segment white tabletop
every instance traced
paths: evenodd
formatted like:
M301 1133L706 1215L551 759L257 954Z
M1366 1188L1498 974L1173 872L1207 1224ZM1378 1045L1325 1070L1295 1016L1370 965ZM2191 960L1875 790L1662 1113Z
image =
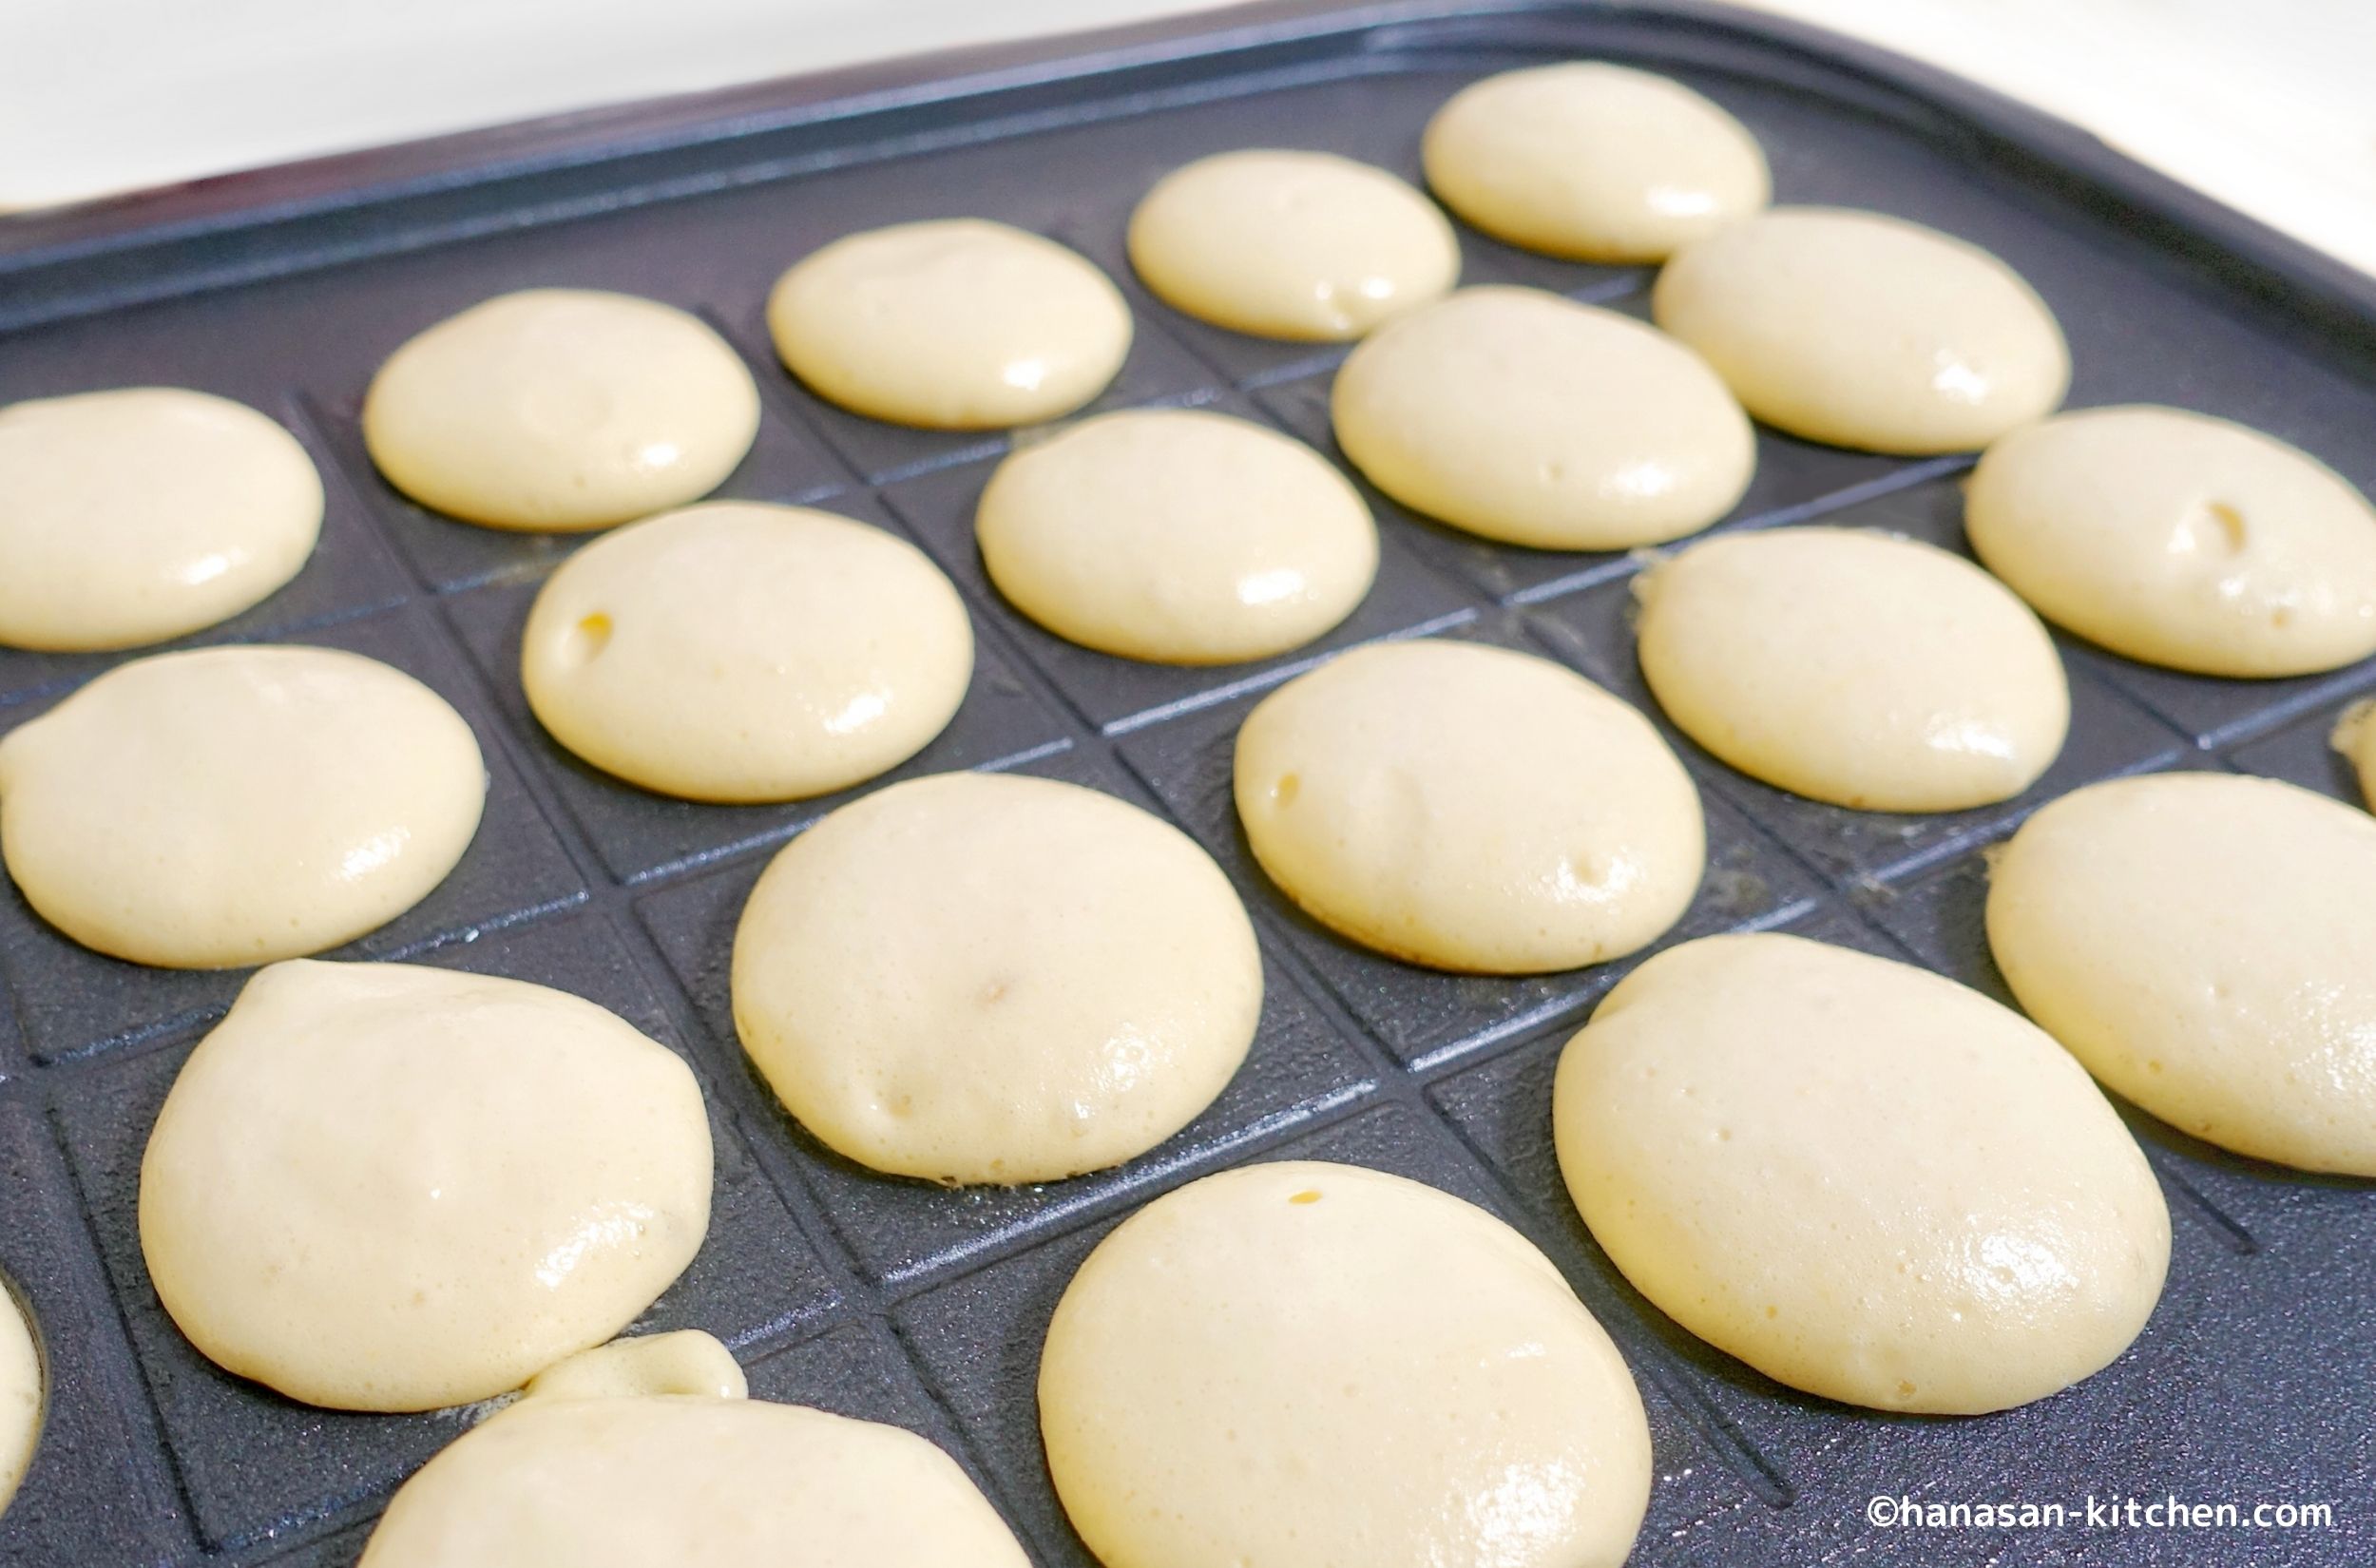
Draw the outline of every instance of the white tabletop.
M238 169L608 103L723 86L923 49L1085 28L1204 8L1171 0L0 0L0 210L50 205ZM2132 154L2331 253L2376 273L2376 3L2366 0L1752 0L1945 66L2078 123Z

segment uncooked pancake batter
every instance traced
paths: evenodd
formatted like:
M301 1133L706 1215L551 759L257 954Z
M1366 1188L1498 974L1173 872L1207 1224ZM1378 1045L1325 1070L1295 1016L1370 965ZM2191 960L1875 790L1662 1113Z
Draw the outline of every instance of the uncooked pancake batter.
M756 383L742 359L712 328L691 314L647 298L590 290L535 289L489 299L420 333L392 354L371 384L362 411L363 432L372 457L389 483L427 507L469 522L508 529L576 531L604 527L693 501L714 488L734 470L754 443L760 416Z
M172 1319L210 1360L305 1403L351 1410L418 1410L466 1403L508 1392L565 1357L608 1340L644 1310L691 1261L708 1228L714 1157L701 1093L685 1062L612 1013L574 995L517 981L417 966L296 961L262 969L182 1067L148 1141L140 1182L140 1234L148 1271Z
M2056 759L2069 725L2069 694L2059 655L2040 620L2003 585L1961 557L1928 545L1859 528L1805 526L1735 533L1697 544L1637 579L1638 651L1644 677L1670 718L1714 755L1754 777L1811 798L1864 811L1939 812L1968 809L2020 794Z
M1170 172L1151 188L1131 216L1127 243L1134 269L1154 294L1176 308L1210 323L1255 335L1293 340L1341 340L1361 336L1384 320L1441 296L1452 288L1460 269L1460 249L1451 224L1425 196L1384 169L1323 152L1253 149L1213 155Z
M1507 242L1566 258L1607 263L1648 263L1766 206L1771 184L1764 153L1749 131L1717 105L1670 78L1602 62L1579 61L1505 71L1470 85L1448 100L1428 124L1422 150L1429 186L1461 218Z
M164 641L219 623L262 602L298 574L315 549L323 516L323 488L310 456L289 432L264 414L229 399L175 388L133 388L28 401L0 409L0 645L62 652L111 650Z
M1090 261L1050 239L1000 223L967 219L905 223L846 237L814 253L782 275L770 298L767 316L785 367L822 397L863 415L904 425L954 430L992 429L1045 421L1073 411L1105 390L1124 362L1134 332L1129 309L1116 286Z
M1562 970L1626 955L1652 942L1681 917L1698 887L1706 856L1698 795L1677 756L1639 712L1551 660L1472 642L1423 641L1361 647L1289 682L1255 707L1239 729L1235 758L1235 800L1254 855L1280 889L1311 916L1351 939L1402 960L1457 971L1512 974Z
M977 507L976 529L985 567L1001 593L1034 621L1075 643L1124 657L1177 664L1217 664L1272 657L1306 643L1344 621L1367 594L1378 563L1378 532L1360 493L1310 448L1249 421L1198 410L1148 410L1098 415L1014 453L994 473Z
M1822 1396L1887 1410L1969 1415L2040 1400L2106 1367L2137 1336L2160 1294L2170 1250L2169 1215L2151 1168L2111 1105L2055 1042L2011 1010L1928 970L1788 935L1701 938L1652 957L1618 985L1566 1046L1555 1083L1554 1126L1561 1167L1578 1209L1609 1256L1651 1302L1686 1329L1780 1382Z
M1427 1185L1355 1166L1293 1160L1224 1171L1154 1200L1099 1244L1066 1289L1049 1328L1039 1373L1040 1421L1057 1493L1075 1527L1106 1568L1615 1568L1626 1558L1648 1502L1652 1454L1641 1403L1619 1353L1548 1259L1498 1217Z
M747 503L709 503L638 523L594 543L564 563L538 594L523 634L522 680L534 714L558 741L592 765L661 794L716 802L780 802L850 787L906 760L938 736L957 711L971 679L973 644L968 614L950 582L914 546L878 528L820 510Z
M2011 434L1985 452L1967 488L1965 528L1981 560L2048 619L2129 658L2203 674L2251 678L2295 676L2336 668L2376 653L2376 507L2337 473L2294 448L2241 425L2170 407L2128 406L2076 411Z
M1717 375L1691 350L1633 318L1536 290L1496 286L1466 289L1386 325L1356 349L1337 374L1331 396L1334 433L1347 457L1388 495L1422 513L1488 539L1546 549L1614 550L1674 539L1704 527L1729 512L1747 488L1756 461L1751 423Z
M44 1390L40 1357L21 1305L5 1282L0 1282L0 1514L5 1514L31 1461L42 1425Z
M736 930L731 979L735 1019L743 1045L793 1116L835 1151L880 1171L955 1183L1008 1184L1050 1180L1117 1164L1158 1145L1206 1109L1244 1061L1262 1008L1262 969L1252 926L1221 870L1190 838L1150 813L1091 788L1016 774L953 774L902 781L839 809L792 841L757 882Z
M2376 820L2359 809L2279 781L2228 774L2192 773L2134 777L2092 785L2046 805L2013 838L1993 864L1985 918L1991 950L2020 1004L2108 1087L2187 1134L2241 1154L2310 1170L2376 1177Z
M1680 249L1661 271L1652 296L1657 324L1704 356L1755 418L1811 440L1895 454L1941 453L1978 448L2052 412L2062 399L2071 373L2067 347L2051 311L2024 280L1997 257L1961 239L1886 214L1831 208L1779 207L1725 227Z
M317 952L364 935L413 906L448 876L475 835L489 781L471 728L437 693L393 667L352 653L316 647L240 645L155 656L117 667L0 739L0 857L31 908L74 941L112 956L172 968L233 967Z

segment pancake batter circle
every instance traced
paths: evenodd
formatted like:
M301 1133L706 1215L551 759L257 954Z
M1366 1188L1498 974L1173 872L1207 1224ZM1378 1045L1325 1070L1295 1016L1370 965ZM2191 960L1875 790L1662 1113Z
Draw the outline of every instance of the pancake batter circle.
M1647 1505L1652 1458L1642 1405L1618 1350L1546 1257L1497 1217L1429 1186L1356 1166L1299 1161L1252 1165L1203 1178L1150 1202L1102 1241L1068 1285L1050 1324L1038 1375L1041 1427L1057 1493L1074 1525L1105 1568L1305 1568L1321 1563L1399 1568L1493 1563L1499 1568L1614 1568L1625 1558Z
M1316 452L1250 421L1197 410L1152 410L1101 414L1021 449L999 465L978 505L975 527L986 569L1002 594L1034 621L1075 643L1119 656L1166 663L1204 665L1269 658L1310 642L1350 616L1371 585L1379 557L1377 529L1358 491Z
M200 1350L222 1367L305 1403L340 1409L417 1411L508 1392L560 1359L611 1338L642 1312L692 1259L708 1227L712 1176L710 1130L699 1089L684 1062L608 1011L569 994L525 983L415 966L295 961L262 969L182 1066L150 1137L141 1173L140 1229L144 1254L164 1308Z
M459 862L478 828L489 779L470 726L436 693L403 672L356 654L316 647L240 645L154 656L117 667L0 739L0 859L35 912L83 946L137 963L178 968L236 967L330 949L384 925L427 896Z
M1427 197L1382 168L1323 152L1255 149L1216 154L1174 170L1151 187L1132 214L1126 241L1134 270L1156 296L1187 315L1236 332L1286 340L1334 341L1359 337L1386 319L1447 294L1461 270L1459 245L1451 225Z
M182 388L131 388L22 402L0 409L0 645L53 652L108 651L164 641L213 626L261 602L299 573L316 548L324 511L321 483L310 456L281 425L243 404Z
M1523 974L1568 969L1622 956L1651 943L1684 914L1705 869L1705 835L1697 794L1679 761L1642 715L1586 679L1549 660L1482 644L1424 640L1358 648L1284 685L1253 709L1238 732L1234 794L1251 849L1264 870L1307 914L1353 941L1405 961L1465 973Z
M753 444L760 418L757 388L747 366L720 335L691 314L647 298L591 290L537 289L495 296L432 326L399 347L374 377L362 409L363 432L372 459L392 485L426 507L466 522L517 530L580 531L600 528L691 502L716 488L737 468Z
M715 802L783 802L850 787L907 760L939 735L959 708L972 675L971 623L954 586L919 550L887 532L825 511L748 503L708 503L631 525L592 544L564 564L538 593L523 634L522 680L532 710L558 741L591 765L661 794Z
M1800 526L1730 534L1697 544L1637 579L1638 659L1657 700L1679 728L1720 759L1763 781L1813 799L1858 810L1909 813L1959 811L2010 798L2031 786L2060 753L2069 721L2068 687L2058 652L2040 620L2003 585L1963 558L1926 544L1856 528Z
M40 1357L26 1312L5 1282L0 1280L0 1515L4 1515L29 1465L39 1436L44 1414L45 1393Z
M1251 924L1225 877L1203 850L1158 817L1097 790L1022 774L946 774L893 784L837 810L793 840L758 879L736 930L732 969L733 1012L743 1046L792 1115L834 1151L879 1171L954 1183L1009 1184L1055 1179L1117 1164L1159 1144L1206 1109L1244 1061L1261 1011L1264 976Z
M1966 526L1975 554L2047 619L2126 657L2192 672L2235 678L2287 677L2333 669L2376 653L2376 508L2347 481L2299 449L2241 425L2173 408L2124 406L2076 411L2008 435L1984 453L1967 488Z
M1884 214L1833 208L1777 207L1725 227L1679 250L1661 271L1652 295L1657 324L1705 357L1755 418L1798 436L1846 447L1907 456L1976 449L2050 413L2060 404L2069 381L2070 358L2060 326L2037 293L2000 258L1959 239Z
M1428 186L1461 218L1508 243L1570 259L1620 264L1660 261L1681 246L1765 207L1771 182L1763 151L1748 130L1713 101L1666 77L1600 62L1569 62L1503 72L1464 87L1430 118L1422 144Z
M1388 324L1352 351L1331 392L1333 431L1348 459L1386 494L1419 511L1486 539L1546 549L1612 550L1671 540L1701 529L1726 514L1744 494L1755 464L1751 422L1716 374L1685 346L1627 316L1535 290L1497 286L1466 289Z
M2247 1156L2310 1170L2376 1177L2376 914L2366 896L2376 871L2376 821L2361 810L2280 781L2225 774L2190 773L2140 776L2093 785L2050 803L2023 825L1993 863L1985 915L1990 949L2020 1004L2108 1087L2188 1135Z
M1694 1333L1778 1381L1824 1397L1887 1410L1971 1415L2046 1397L2111 1364L2139 1333L2160 1294L2170 1250L2169 1217L2152 1169L2110 1104L2055 1042L2011 1010L1928 970L1796 937L1765 934L1702 938L1652 956L1613 990L1564 1049L1554 1088L1554 1132L1565 1185L1597 1241L1650 1301Z
M1008 225L978 220L941 220L899 224L845 237L810 255L780 277L768 303L768 318L777 352L790 372L826 400L872 418L925 429L982 430L1037 423L1073 412L1103 391L1122 367L1134 335L1130 312L1119 290L1094 264L1063 245Z

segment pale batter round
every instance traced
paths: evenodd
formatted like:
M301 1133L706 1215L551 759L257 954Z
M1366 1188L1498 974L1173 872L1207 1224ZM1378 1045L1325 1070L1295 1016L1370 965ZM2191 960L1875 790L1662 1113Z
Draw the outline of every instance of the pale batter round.
M1686 1329L1778 1381L1821 1396L1888 1410L1969 1415L2044 1398L2111 1364L2141 1330L2162 1291L2170 1246L2169 1216L2152 1170L2111 1105L2054 1041L2012 1011L1929 970L1798 938L1769 934L1702 938L1650 958L1617 986L1565 1048L1556 1080L1553 1127L1565 1183L1596 1239L1647 1298Z
M459 1438L407 1482L393 1500L364 1551L361 1568L651 1568L660 1563L716 1568L1030 1568L1011 1532L960 1467L929 1441L902 1429L785 1404L684 1395L568 1399L540 1395L524 1400Z
M1055 1179L1113 1165L1150 1149L1187 1124L1219 1094L1246 1057L1261 1009L1264 978L1252 926L1222 872L1189 838L1150 813L1093 789L1031 776L952 773L897 783L835 811L783 849L754 889L734 938L733 1009L742 1044L790 1112L834 1150L877 1170L953 1183L1010 1184Z
M1676 755L1639 712L1554 661L1475 643L1423 640L1361 647L1289 682L1255 707L1238 731L1234 798L1255 857L1284 892L1313 918L1351 939L1404 961L1462 972L1514 974L1564 970L1626 955L1654 941L1682 916L1698 886L1706 858L1698 794Z
M1732 534L1697 544L1637 578L1638 655L1647 684L1673 721L1715 755L1756 778L1814 799L1855 809L1906 813L1956 811L2007 799L2026 790L2060 754L2069 723L2068 688L2059 655L2040 620L2008 589L1964 558L1923 543L1859 528L1801 526Z
M1424 132L1423 158L1429 187L1462 219L1509 243L1567 258L1608 263L1651 263L1728 223L1764 208L1770 197L1770 178L1763 151L1746 127L1712 101L1669 78L1602 62L1566 62L1503 72L1464 87L1436 112Z
M1377 529L1357 489L1313 449L1250 421L1198 410L1123 411L1092 418L1019 450L999 466L979 501L975 526L986 570L1002 594L1037 623L1075 643L1124 657L1176 664L1217 664L1272 657L1311 641L1350 616L1370 587L1378 560Z
M1452 226L1427 197L1386 170L1330 153L1251 148L1209 156L1165 174L1142 198L1128 223L1127 245L1133 267L1153 294L1185 314L1236 332L1288 340L1332 341L1359 337L1388 318L1446 295L1457 279L1462 257Z
M1966 530L1980 559L2049 620L2127 657L2193 672L2230 677L2290 677L2339 667L2376 653L2376 508L2347 481L2304 452L2242 425L2174 408L2125 406L2075 411L2006 436L1984 454L1967 488Z
M1717 521L1741 498L1754 468L1755 448L1750 421L1716 374L1689 349L1633 318L1536 290L1499 286L1469 288L1389 323L1355 349L1338 373L1331 394L1334 433L1347 457L1387 494L1423 513L1488 539L1541 548L1611 550L1678 538Z
M693 501L718 486L740 463L756 437L760 412L750 370L721 336L692 314L647 298L591 290L535 289L495 296L429 328L398 348L373 378L362 408L362 430L372 459L391 484L423 505L465 521L507 529L577 531L600 528Z
M594 766L661 794L716 803L797 799L854 785L908 759L936 736L959 709L971 677L973 647L969 618L953 585L919 550L887 532L825 511L719 501L652 518L598 540L562 564L538 594L523 633L522 681L534 714L559 742Z
M1204 1177L1144 1207L1098 1245L1066 1289L1048 1329L1038 1379L1041 1425L1056 1490L1076 1529L1107 1568L1616 1568L1626 1557L1647 1506L1652 1455L1641 1402L1620 1355L1548 1259L1498 1217L1428 1185L1355 1166L1281 1161Z
M363 935L414 906L453 870L476 832L488 785L483 758L469 724L437 694L404 673L360 655L316 647L239 645L155 656L119 666L0 739L0 857L31 908L84 947L138 963L186 969L240 966L316 952Z
M344 1409L418 1411L504 1394L561 1359L607 1340L638 1316L689 1264L709 1225L713 1157L702 1095L685 1063L615 1015L576 996L522 982L414 966L294 961L262 969L182 1067L147 1143L139 1192L142 1251L163 1305L195 1346L219 1365L306 1403Z
M978 220L941 220L900 224L844 237L809 256L782 275L770 298L767 316L785 367L821 396L855 412L902 425L952 430L992 429L1051 420L1087 404L1112 381L1128 353L1134 329L1128 307L1115 285L1093 263L1060 244L1008 225Z
M2351 763L2364 801L2376 810L2376 699L2365 699L2345 710L2330 733L2330 744Z
M2376 1177L2376 820L2355 808L2276 780L2207 773L2153 775L2098 783L2050 803L2026 823L1994 861L1985 912L1990 948L2020 1004L2108 1087L2187 1134L2238 1153L2306 1169Z
M1706 357L1753 416L1791 433L1841 446L1899 454L1941 453L1978 448L2054 411L2066 391L2071 364L2061 331L2043 300L2000 258L1961 239L1891 216L1843 209L1782 206L1730 225L1679 250L1662 270L1652 294L1657 323Z
M39 1436L44 1409L44 1382L39 1353L24 1310L5 1282L0 1280L0 1515L5 1513L29 1465Z
M524 1400L640 1397L658 1395L697 1395L721 1399L739 1399L748 1396L747 1376L725 1346L706 1331L686 1329L616 1339L568 1356L530 1378L522 1391Z
M240 403L182 388L133 388L22 402L0 409L0 645L65 652L112 650L163 641L209 627L257 604L293 579L311 556L322 523L324 491L305 449L279 424Z

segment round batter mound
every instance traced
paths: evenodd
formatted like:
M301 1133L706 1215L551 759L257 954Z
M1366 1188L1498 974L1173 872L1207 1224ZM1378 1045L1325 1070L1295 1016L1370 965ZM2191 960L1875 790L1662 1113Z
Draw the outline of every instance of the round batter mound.
M1888 453L1927 454L1976 449L2051 412L2061 402L2069 378L2069 355L2060 326L2038 295L1999 258L1960 239L1882 213L1784 206L1727 226L1677 252L1659 275L1652 297L1657 324L1705 356L1756 418L1811 440Z
M973 647L969 620L953 585L918 549L880 529L823 511L757 504L710 503L640 523L594 543L565 563L538 594L523 635L522 679L532 710L559 742L594 766L661 794L714 802L787 801L849 787L908 759L936 736L959 709L971 677Z
M599 291L546 289L501 295L430 328L399 348L374 377L361 414L370 455L391 484L426 506L470 523L509 529L577 531L603 527L693 501L715 488L738 466L756 437L759 414L757 386L742 360L714 330L686 312L648 299Z
M1335 435L1346 456L1387 494L1419 511L1487 539L1548 549L1620 549L1677 538L1706 526L1730 511L1748 487L1756 457L1751 422L1713 371L1681 344L1629 317L1527 288L1470 288L1387 325L1353 352L1332 384L1332 410Z
M436 1456L397 1491L364 1552L361 1568L642 1568L664 1563L702 1564L706 1568L1029 1568L1012 1534L961 1468L931 1443L905 1430L789 1405L680 1395L610 1398L528 1398L471 1430Z
M1153 294L1190 316L1234 331L1289 340L1333 341L1362 336L1382 321L1448 293L1460 271L1460 251L1451 224L1424 195L1383 169L1334 155L1313 151L1246 150L1209 156L1169 173L1151 188L1133 213L1126 239L1132 265Z
M2109 1365L2139 1333L2160 1294L2171 1247L2168 1214L2150 1166L2110 1105L2068 1055L2019 1015L1936 973L1782 934L1698 939L1651 958L1612 991L1562 1056L1553 1103L1558 1154L1569 1192L1599 1243L1649 1300L1696 1334L1781 1382L1824 1397L1888 1410L1966 1415L2007 1408L2048 1396Z
M261 970L182 1066L155 1125L143 1162L139 1216L143 1251L163 1305L198 1348L220 1365L305 1403L350 1410L420 1410L489 1398L621 1331L685 1269L707 1232L713 1155L701 1093L684 1062L611 1013L575 996L526 983L404 965L295 962Z
M1305 446L1246 420L1193 410L1125 411L1086 420L1008 457L994 473L978 505L977 534L986 568L1002 594L1040 625L1078 644L1124 657L1175 664L1218 664L1271 657L1302 645L1338 624L1361 602L1374 577L1379 550L1376 527L1359 493L1336 469Z
M1082 407L1110 384L1127 355L1134 330L1128 307L1113 283L1093 264L1061 244L1003 224L974 219L904 223L846 237L811 255L782 275L767 311L776 348L786 367L819 395L861 414L908 426L959 430L992 429L1050 420Z
M1572 62L1503 72L1476 83L1453 96L1428 122L1422 146L1428 185L1456 214L1485 232L1516 245L1567 258L1610 263L1657 262L1681 246L1765 207L1771 181L1762 150L1748 130L1717 105L1669 78L1604 63Z
M0 1514L4 1514L30 1463L42 1423L44 1393L40 1358L27 1319L13 1293L0 1282Z
M307 646L230 646L150 657L116 668L0 739L0 858L31 908L84 947L138 963L179 968L236 967L321 951L365 934L413 906L448 876L476 834L488 778L471 728L441 697L401 671L355 654Z
M316 546L324 509L320 479L304 449L274 420L238 402L182 389L138 388L29 401L0 409L0 645L63 652L111 650L163 641L209 627L259 603L297 575Z
M1225 1171L1155 1200L1100 1243L1067 1288L1048 1330L1038 1381L1041 1424L1056 1490L1075 1527L1106 1568L1310 1568L1321 1564L1394 1568L1491 1563L1497 1568L1614 1568L1625 1558L1646 1508L1652 1460L1643 1409L1628 1370L1606 1335L1543 1254L1495 1216L1426 1185L1352 1165L1285 1161Z
M1853 809L1907 813L1958 811L2009 798L2028 788L2059 755L2068 728L2069 698L2060 660L2043 625L2015 595L1964 559L1924 543L1854 528L1793 527L1727 536L1699 544L1638 578L1639 660L1657 702L1686 734L1741 772L1804 796Z
M2241 1154L2310 1170L2376 1177L2376 912L2367 896L2376 876L2376 819L2354 808L2282 782L2223 774L2177 774L2102 782L2056 800L2027 821L1994 864L1985 916L1992 953L2022 1005L2110 1089L2186 1133Z
M1235 800L1252 850L1266 872L1306 913L1351 939L1405 961L1455 971L1511 974L1563 970L1629 954L1663 934L1690 906L1705 865L1704 829L1696 792L1675 755L1642 715L1584 679L1549 660L1475 643L1426 641L1360 648L1284 685L1255 707L1239 729L1235 758Z
M2073 411L2007 436L1985 453L1967 487L1966 527L1973 548L1984 563L2048 619L2127 657L2189 671L2229 677L2284 677L2332 669L2376 653L2376 508L2342 477L2290 446L2240 425L2177 409L2132 405Z
M1263 973L1251 924L1218 867L1187 837L1151 814L1094 790L1030 776L953 773L899 783L835 811L779 852L753 891L734 939L733 1009L742 1043L790 1112L831 1148L875 1170L948 1182L1010 1184L1056 1179L1124 1161L1160 1143L1212 1103L1244 1061L1261 1011Z
M522 1393L527 1399L615 1398L658 1395L698 1395L720 1399L746 1398L749 1385L741 1367L722 1343L704 1331L689 1329L620 1338L567 1356L529 1379Z

